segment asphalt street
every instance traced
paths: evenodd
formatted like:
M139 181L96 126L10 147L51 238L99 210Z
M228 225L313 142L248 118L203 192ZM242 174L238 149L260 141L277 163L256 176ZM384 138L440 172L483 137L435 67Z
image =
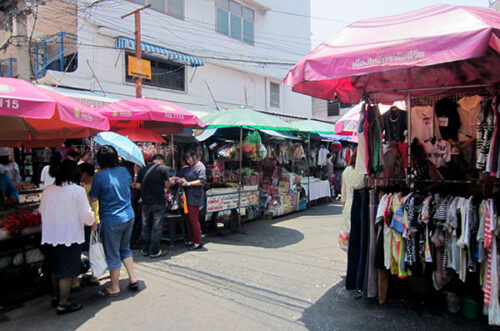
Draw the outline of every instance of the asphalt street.
M343 279L346 267L346 253L336 245L341 222L341 206L337 203L318 205L305 211L270 220L260 220L246 223L242 233L204 238L205 250L189 251L179 243L168 256L157 259L144 258L135 252L136 272L140 280L140 292L128 291L126 275L122 270L121 295L113 298L97 298L97 287L86 287L74 295L74 300L85 305L82 311L58 317L50 305L50 296L39 297L6 314L6 321L0 323L0 330L193 330L371 330L378 329L401 330L465 330L488 329L486 322L468 320L458 315L423 311L419 314L405 309L400 301L394 300L382 306L355 298L356 294L345 291ZM104 280L101 287L108 286Z

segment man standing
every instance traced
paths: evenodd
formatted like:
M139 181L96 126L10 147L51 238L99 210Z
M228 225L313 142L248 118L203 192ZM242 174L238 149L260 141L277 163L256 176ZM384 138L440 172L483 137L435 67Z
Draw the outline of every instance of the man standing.
M141 233L142 243L142 255L153 258L162 256L163 253L160 247L160 242L163 229L163 222L166 210L165 189L170 187L170 181L168 175L168 170L164 163L164 158L161 154L157 154L152 157L152 162L140 170L136 182L136 188L141 190L142 206L142 229Z

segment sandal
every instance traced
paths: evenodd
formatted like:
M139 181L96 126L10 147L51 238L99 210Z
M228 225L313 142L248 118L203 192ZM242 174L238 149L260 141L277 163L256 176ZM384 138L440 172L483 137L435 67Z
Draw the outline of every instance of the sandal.
M83 307L82 305L77 303L71 302L68 303L64 305L62 305L59 304L57 307L57 314L60 315L66 314L70 313L75 312L82 309Z
M97 296L101 298L111 297L115 297L119 295L121 293L119 292L115 293L111 293L106 289L102 289L97 292Z
M133 283L128 283L130 284L126 287L130 290L133 291L137 291L139 288L138 281L137 281Z

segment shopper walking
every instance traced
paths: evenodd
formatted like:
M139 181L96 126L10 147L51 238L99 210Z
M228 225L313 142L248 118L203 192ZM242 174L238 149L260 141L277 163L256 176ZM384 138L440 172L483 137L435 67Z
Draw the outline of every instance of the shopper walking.
M75 162L68 160L61 163L56 173L55 185L48 185L43 192L40 207L42 222L42 243L47 245L48 259L53 281L55 294L51 304L57 307L57 314L65 314L80 310L82 305L69 300L72 282L81 272L81 245L84 241L84 225L93 225L95 221L94 214L87 199L85 189L77 184L79 182L81 173Z
M186 181L181 182L186 194L188 207L188 214L184 215L185 225L189 239L188 246L193 249L198 249L203 248L201 232L201 227L198 219L199 215L200 206L203 206L204 202L204 186L206 183L206 169L203 163L200 160L195 150L188 150L185 154L185 159L189 166L189 169L185 175Z
M138 290L138 285L134 270L132 252L130 248L130 239L133 227L134 213L131 204L130 184L132 183L132 178L129 172L123 166L118 166L119 162L118 156L116 150L111 146L106 145L101 146L97 154L97 160L101 170L94 177L89 195L92 201L99 201L100 230L109 271L111 278L111 286L98 292L100 297L117 296L120 292L119 282L120 270L123 262L129 277L129 283L128 288L131 290Z
M160 245L161 236L163 231L163 224L165 216L166 207L165 190L170 187L170 182L168 174L168 168L164 165L165 160L162 154L157 154L152 157L152 163L141 169L136 180L136 188L140 189L142 202L142 229L141 233L142 245L142 250L141 252L143 256L149 256L152 258L159 257L163 255Z

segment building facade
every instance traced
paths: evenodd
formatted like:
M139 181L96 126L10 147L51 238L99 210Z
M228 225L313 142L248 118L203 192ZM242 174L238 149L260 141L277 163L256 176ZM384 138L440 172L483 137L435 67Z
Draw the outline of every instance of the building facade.
M55 0L37 6L37 12L33 11L28 19L28 30L31 35L31 64L33 77L40 83L60 86L59 91L71 90L73 94L83 93L90 99L135 97L135 84L133 78L128 75L129 57L134 55L134 14L122 19L121 16L150 2L151 7L141 11L142 58L151 61L151 78L143 81L143 97L166 100L183 105L186 109L207 111L244 106L269 112L304 117L312 117L312 104L311 97L295 93L281 81L294 63L310 50L310 1L250 0L104 0L98 1L84 0L70 1ZM9 51L0 57L3 61L1 69L4 76L8 73L6 59L16 57L10 46ZM15 77L15 65L10 68Z

